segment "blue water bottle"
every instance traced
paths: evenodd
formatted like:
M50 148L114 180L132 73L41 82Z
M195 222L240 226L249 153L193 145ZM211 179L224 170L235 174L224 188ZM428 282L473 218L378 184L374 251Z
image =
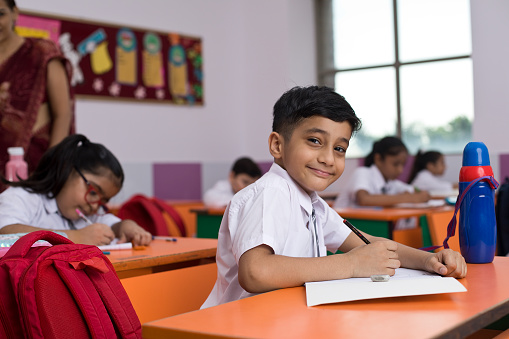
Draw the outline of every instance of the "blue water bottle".
M467 263L489 263L493 261L496 250L496 240L495 193L498 184L493 177L493 171L491 167L488 150L484 143L480 142L470 142L465 147L463 153L463 161L459 177L460 216L459 219L459 239L461 252Z

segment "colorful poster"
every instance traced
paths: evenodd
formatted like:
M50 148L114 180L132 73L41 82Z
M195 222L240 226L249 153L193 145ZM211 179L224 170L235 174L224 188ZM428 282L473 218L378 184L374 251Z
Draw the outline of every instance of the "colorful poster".
M73 72L71 83L77 95L94 96L140 100L149 100L188 105L203 105L202 46L201 39L173 33L144 30L130 27L121 27L112 25L60 18L30 13L24 13L19 16L17 24L17 31L24 36L32 36L54 40L72 64Z

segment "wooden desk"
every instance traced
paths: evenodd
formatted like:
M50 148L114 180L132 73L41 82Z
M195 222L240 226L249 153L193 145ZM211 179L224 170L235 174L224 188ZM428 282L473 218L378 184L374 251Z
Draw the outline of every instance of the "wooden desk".
M419 218L419 223L422 233L422 246L431 246L431 240L425 215L431 211L454 210L453 206L441 206L443 207L423 208L344 208L335 210L344 218L347 219L362 231L372 235L393 239L393 232L396 221L403 218L410 218L415 217Z
M172 337L201 338L325 338L389 338L393 339L446 338L463 338L481 329L509 313L509 258L496 256L493 264L468 264L468 277L459 281L467 287L468 292L378 299L306 307L305 288L299 287L279 290L206 309L150 322L143 325L143 339Z
M112 250L107 256L112 263L120 279L124 278L164 271L207 263L214 262L217 248L217 240L213 239L202 239L183 237L178 237L176 242L171 242L157 239L152 241L150 245L146 249L140 250Z

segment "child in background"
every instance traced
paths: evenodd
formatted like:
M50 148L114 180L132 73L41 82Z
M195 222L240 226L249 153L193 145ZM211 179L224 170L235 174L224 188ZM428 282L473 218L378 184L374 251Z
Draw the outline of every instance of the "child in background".
M202 308L209 307L276 289L299 286L306 282L370 276L374 274L386 274L393 275L398 267L421 269L447 276L460 278L466 276L466 263L460 254L449 249L431 253L408 247L387 239L364 235L372 243L366 244L342 222L342 218L316 192L324 190L342 175L345 164L345 156L352 134L360 128L360 122L353 110L343 97L327 87L294 87L285 93L274 106L273 132L269 135L269 150L274 158L274 163L268 172L257 181L234 196L225 211L219 231L216 260L218 268L217 282ZM327 255L327 250L335 254L338 249L344 254Z
M397 179L404 169L408 155L407 149L403 142L398 138L388 136L374 143L371 153L365 158L364 167L360 167L355 170L352 178L345 190L341 192L334 204L335 208L366 206L378 206L387 207L395 205L399 203L413 203L426 202L431 199L429 193L426 191L415 192L414 187Z
M51 148L44 154L34 172L27 180L12 182L2 179L10 187L0 194L0 233L25 233L45 229L62 231L75 243L98 245L108 245L116 236L118 243L131 242L135 245L148 245L151 241L151 235L133 221L129 220L122 220L111 214L107 214L106 204L122 187L124 175L121 165L113 154L101 144L92 143L83 135L77 134L66 137L62 142ZM87 216L91 223L81 219L77 210Z
M431 151L423 152L419 150L415 158L411 174L408 181L411 185L420 190L427 191L433 191L450 192L459 186L457 185L439 178L444 174L446 168L444 156L441 152L435 151Z
M225 207L230 201L236 193L254 182L261 177L261 171L258 165L254 161L247 157L243 157L236 160L231 169L228 180L223 180L219 181L210 189L204 194L203 202L204 201L205 206L218 208Z

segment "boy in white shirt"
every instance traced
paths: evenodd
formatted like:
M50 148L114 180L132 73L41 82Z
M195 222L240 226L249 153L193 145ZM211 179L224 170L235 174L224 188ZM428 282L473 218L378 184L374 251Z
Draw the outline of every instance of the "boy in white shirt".
M220 180L204 194L203 201L205 206L218 208L226 206L237 192L251 184L261 177L261 171L258 165L251 159L247 157L243 157L236 160L231 169L229 175L228 180Z
M251 185L234 196L226 210L219 230L217 256L218 276L215 286L202 307L206 308L252 295L281 288L300 286L306 282L369 276L375 274L386 274L393 275L398 267L421 269L462 279L466 274L466 262L460 254L449 249L434 254L411 248L386 239L365 235L372 244L367 245L344 225L341 217L315 192L323 190L340 177L345 167L345 155L352 133L360 129L360 122L353 110L343 97L327 87L294 87L286 93L274 105L273 131L269 137L269 150L274 159L274 163L268 173ZM327 255L327 250L335 254L338 249L345 254Z

